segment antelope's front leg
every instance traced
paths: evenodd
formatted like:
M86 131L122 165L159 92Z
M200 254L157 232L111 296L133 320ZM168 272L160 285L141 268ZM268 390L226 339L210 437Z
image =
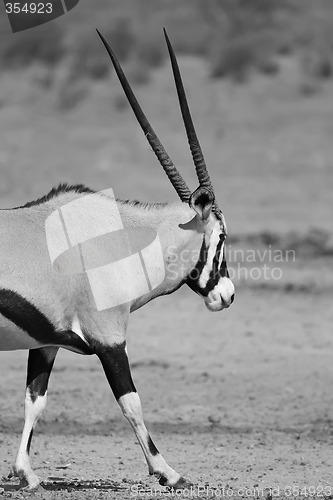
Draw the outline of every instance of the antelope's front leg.
M140 399L132 380L126 349L125 342L124 343L106 347L104 345L97 354L101 361L106 375L113 392L121 408L124 415L131 425L142 449L148 465L149 474L157 476L161 485L169 486L178 489L185 487L186 481L174 470L168 465L155 446L148 432L144 423Z
M39 479L31 468L29 456L31 442L33 434L33 430L46 405L47 395L47 389L49 378L58 349L55 347L46 347L29 351L25 405L25 420L24 427L18 452L13 470L13 474L20 478L20 486L32 491L38 488L39 484Z

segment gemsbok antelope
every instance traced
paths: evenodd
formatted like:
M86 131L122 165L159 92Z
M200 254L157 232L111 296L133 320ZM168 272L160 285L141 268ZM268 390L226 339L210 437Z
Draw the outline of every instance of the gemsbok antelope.
M104 37L98 33L110 57L126 96L151 147L180 198L181 202L171 204L163 203L153 204L116 200L104 193L97 193L81 185L73 186L62 184L44 197L20 207L0 210L0 351L29 349L26 387L24 428L13 472L20 480L20 486L32 491L38 488L39 480L30 465L29 455L34 427L46 405L48 381L59 347L83 354L96 354L100 360L113 393L124 415L131 425L142 449L151 475L155 475L163 485L179 489L186 487L186 480L168 465L154 444L144 424L139 396L133 383L127 354L125 335L130 314L156 297L172 293L185 283L203 299L209 311L219 311L230 306L234 298L234 287L228 275L224 246L227 233L224 217L216 202L213 188L191 117L177 61L166 31L165 35L183 119L200 187L192 193L163 147L139 105L116 57ZM115 204L121 221L117 234L121 241L118 246L113 244L111 233L103 230L104 239L96 236L99 227L106 228ZM113 264L133 234L137 237L134 243L137 266L126 268L126 262L130 263L130 251L119 268ZM138 242L143 226L157 236L153 249L146 254L138 248ZM140 277L139 266L144 276L155 285L136 289ZM85 253L100 261L97 271L85 261ZM189 252L197 255L196 263L188 258ZM88 253L87 247L89 234L93 243ZM81 259L82 269L77 264L77 259ZM94 293L97 286L100 295ZM122 230L127 236L122 239Z

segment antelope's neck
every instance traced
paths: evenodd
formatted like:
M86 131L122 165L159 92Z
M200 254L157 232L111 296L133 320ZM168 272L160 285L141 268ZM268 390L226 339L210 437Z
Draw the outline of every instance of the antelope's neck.
M31 208L11 212L12 217L24 216L26 222L38 222L44 235L45 220L52 212L66 205L68 217L72 212L72 217L66 223L82 227L84 234L96 235L96 227L110 227L110 218L114 218L114 225L119 228L120 224L125 229L118 242L110 252L117 250L111 257L117 256L117 263L119 259L119 241L124 243L124 256L119 263L119 273L125 277L118 281L114 293L124 297L130 297L131 311L135 310L156 297L171 293L180 287L184 282L190 271L194 268L199 257L203 236L199 229L195 213L186 203L162 204L142 204L134 202L125 202L117 200L116 209L108 197L100 194L82 195L75 193L65 193L44 204ZM75 203L81 199L86 202L82 203ZM31 231L31 238L36 237ZM45 246L45 256L47 251Z
M142 252L146 276L151 278L150 291L132 302L131 311L135 310L156 297L171 293L179 288L195 265L199 257L203 236L198 230L195 214L186 203L176 203L163 206L150 206L149 208L134 206L130 204L120 204L119 209L122 221L126 228L142 228L147 227L155 230L155 241Z

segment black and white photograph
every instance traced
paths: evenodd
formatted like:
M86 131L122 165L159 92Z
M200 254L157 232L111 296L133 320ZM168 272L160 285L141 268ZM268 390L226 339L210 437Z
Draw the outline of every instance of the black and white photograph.
M333 500L333 1L325 0L4 0L0 7L0 496L17 500L178 499Z

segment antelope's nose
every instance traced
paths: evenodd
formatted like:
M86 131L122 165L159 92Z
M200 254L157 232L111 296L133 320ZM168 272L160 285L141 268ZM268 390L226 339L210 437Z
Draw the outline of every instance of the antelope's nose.
M208 309L212 311L219 311L229 307L234 300L235 290L234 286L231 280L226 277L222 277L212 291L208 295L205 299L205 302Z
M234 286L232 282L229 278L225 277L223 277L219 282L219 288L221 304L222 304L223 308L227 308L233 303L235 295L235 290Z
M234 300L235 295L234 293L229 297L231 298L226 299L221 295L221 301L224 308L228 308L232 304Z

